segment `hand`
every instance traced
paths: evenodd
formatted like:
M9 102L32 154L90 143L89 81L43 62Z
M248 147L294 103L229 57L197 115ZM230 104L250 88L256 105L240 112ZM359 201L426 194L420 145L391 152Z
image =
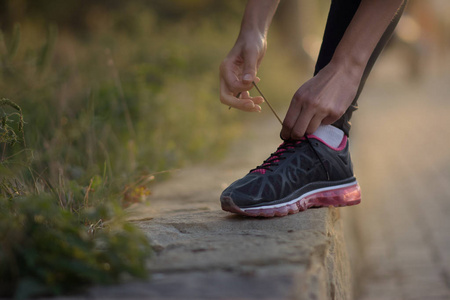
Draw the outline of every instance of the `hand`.
M358 68L345 68L331 62L316 75L300 87L294 95L282 126L281 137L286 140L292 139L297 140L301 138L306 134L313 134L321 124L326 125L332 124L342 116L350 105L356 95L362 75L362 71Z
M396 15L401 14L406 4L406 0L385 0L381 1L362 0L356 12L334 52L331 62L326 66L315 76L298 89L292 100L284 121L281 133L282 139L299 139L305 135L314 133L321 124L328 125L338 120L346 111L355 97L358 90L362 75L375 49L386 30L392 23Z
M260 104L264 101L262 97L250 97L249 90L253 87L252 82L258 83L260 79L256 76L257 70L266 50L266 40L258 34L248 34L244 35L240 35L236 43L230 52L220 65L220 101L225 105L249 112L257 112L261 111ZM236 97L240 93L240 97Z

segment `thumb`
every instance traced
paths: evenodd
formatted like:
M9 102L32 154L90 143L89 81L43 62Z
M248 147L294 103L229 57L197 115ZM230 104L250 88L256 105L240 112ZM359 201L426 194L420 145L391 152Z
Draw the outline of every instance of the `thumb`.
M257 57L256 53L251 53L245 57L244 67L244 71L242 80L244 84L250 84L256 79L257 67Z

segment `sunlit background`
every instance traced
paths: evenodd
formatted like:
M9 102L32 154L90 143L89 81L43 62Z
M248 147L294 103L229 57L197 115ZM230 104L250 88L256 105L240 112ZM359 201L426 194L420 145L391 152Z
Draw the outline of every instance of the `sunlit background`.
M172 170L201 161L213 162L226 156L230 141L245 137L247 124L273 117L266 108L262 114L251 115L225 108L218 100L218 66L232 46L237 35L244 6L244 1L182 0L133 1L103 0L90 1L2 0L0 4L0 98L7 98L20 106L25 122L24 143L19 132L16 145L1 143L2 195L54 192L60 206L72 211L107 200L105 194L114 196L124 208L151 193L150 181L166 179ZM356 299L427 299L416 295L449 296L450 282L450 188L450 158L448 154L450 130L450 17L450 2L446 0L410 1L395 33L371 74L359 102L360 108L354 115L351 137L355 170L363 190L363 204L344 212L355 278ZM328 12L329 1L282 0L269 35L269 50L258 74L261 79L260 86L282 117L296 89L312 74ZM11 125L17 122L17 116L10 116ZM5 115L15 110L5 106Z

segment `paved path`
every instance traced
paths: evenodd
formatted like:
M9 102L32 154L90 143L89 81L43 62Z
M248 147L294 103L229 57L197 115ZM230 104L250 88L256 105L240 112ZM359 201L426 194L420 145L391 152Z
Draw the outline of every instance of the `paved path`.
M355 269L356 286L355 299L369 300L408 299L450 299L450 100L450 77L448 74L437 79L416 83L400 83L388 75L386 79L380 78L364 92L360 111L355 114L352 151L356 174L362 187L362 204L350 211L345 211L346 223L349 233L347 237L352 248L351 256Z

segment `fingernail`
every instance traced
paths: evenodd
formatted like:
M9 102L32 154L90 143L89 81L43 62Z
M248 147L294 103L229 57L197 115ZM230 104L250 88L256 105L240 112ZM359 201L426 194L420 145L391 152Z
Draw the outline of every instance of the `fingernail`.
M252 75L250 74L246 74L243 76L243 80L247 81L251 81L252 79Z

